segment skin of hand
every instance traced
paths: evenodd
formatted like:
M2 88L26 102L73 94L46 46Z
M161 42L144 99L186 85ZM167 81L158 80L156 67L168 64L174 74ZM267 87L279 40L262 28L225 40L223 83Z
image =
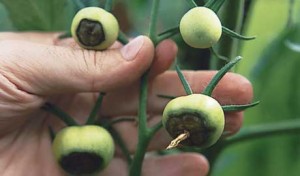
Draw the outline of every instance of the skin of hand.
M149 38L142 36L135 38L125 46L117 43L106 51L94 51L80 49L71 39L63 40L57 40L58 33L0 33L0 168L0 176L21 176L25 175L38 176L61 176L65 175L54 160L51 149L51 141L48 129L50 125L56 132L63 127L63 123L52 115L39 109L46 102L53 103L68 113L80 123L84 122L95 102L99 91L107 93L101 109L100 116L111 118L123 116L133 116L137 114L138 101L139 79L144 72L150 68L148 108L149 112L149 124L153 124L159 121L164 107L169 100L157 97L157 94L174 95L172 96L184 95L184 91L179 79L174 71L166 71L172 63L177 51L176 45L170 40L163 41L155 49ZM145 159L142 172L144 176L182 176L207 175L210 166L207 161L202 155L193 153L184 154L158 157L150 156ZM213 92L213 96L222 104L242 104L252 102L252 86L248 80L237 74L227 73ZM137 125L133 122L124 122L113 125L121 135L131 152L134 152L137 141ZM185 71L184 73L195 93L202 91L216 71ZM115 157L108 167L98 175L109 176L126 176L128 172L126 162L117 148ZM242 124L243 112L231 112L226 114L226 120L225 131L229 134L237 133ZM149 150L164 149L171 140L163 128L155 136L149 147Z

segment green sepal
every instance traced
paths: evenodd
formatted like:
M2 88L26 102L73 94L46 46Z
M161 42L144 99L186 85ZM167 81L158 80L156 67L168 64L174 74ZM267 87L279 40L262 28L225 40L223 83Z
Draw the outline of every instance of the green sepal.
M178 65L176 63L176 71L178 75L178 77L179 77L182 84L187 95L189 95L193 94L193 92L189 84L183 74Z
M241 58L242 57L238 56L228 63L218 71L216 75L215 75L207 86L203 91L202 94L209 95L207 96L211 96L212 92L218 83L223 77L237 62L241 60Z
M249 36L244 36L233 31L223 26L222 27L222 32L227 35L233 38L239 39L242 40L252 40L256 38L256 36L252 36L248 37Z
M221 7L225 1L226 0L209 0L204 6L211 9L216 12L218 12Z
M176 96L164 95L160 94L156 95L161 98L171 99L178 98Z
M240 105L223 105L222 107L223 111L227 112L230 111L242 111L248 108L254 107L255 106L259 104L260 102L261 101L257 101L252 103Z
M158 43L163 40L167 39L177 34L179 34L180 30L179 31L179 26L178 26L168 29L165 31L159 34L158 33L157 43Z
M191 8L199 6L194 2L196 1L193 0L186 0L187 4L188 3Z

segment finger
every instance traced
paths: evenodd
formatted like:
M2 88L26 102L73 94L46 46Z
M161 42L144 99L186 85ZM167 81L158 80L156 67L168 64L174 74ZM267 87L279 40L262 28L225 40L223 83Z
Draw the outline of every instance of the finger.
M222 137L226 137L231 136L235 134L239 131L242 126L243 122L243 112L230 112L226 113L225 111L225 125L223 135Z
M169 68L173 62L177 54L177 51L178 49L174 41L170 40L165 40L158 44L155 50L155 55L153 63L152 63L149 75L149 77L153 77L152 78L160 74L169 69Z
M199 154L193 153L185 153L181 154L172 155L164 156L149 156L145 158L142 168L142 175L145 176L184 176L182 175L189 176L193 176L197 175L199 176L203 176L207 175L209 170L209 166L208 162L205 157ZM102 171L100 175L107 176L128 176L128 169L127 165L124 160L118 158L114 158L107 168L103 171Z
M54 45L66 47L69 47L73 49L80 49L80 50L82 49L73 38L69 37L70 38L60 39L55 39L54 41ZM113 45L108 48L111 49L118 49L122 47L123 45L118 41L116 41Z
M142 175L149 176L184 176L193 176L197 175L199 176L203 176L207 175L209 170L209 166L208 162L202 155L194 153L183 153L181 154L172 155L164 156L150 156L145 159L143 166Z
M174 60L176 56L177 52L178 49L174 41L170 40L165 40L158 44L156 48L155 49L155 55L150 71L150 77L155 77L155 76L160 74L167 70L170 67ZM66 38L68 39L57 40L56 45L61 46L70 47L74 49L81 49L81 47L75 42L73 38ZM121 48L122 44L121 43L117 41L110 48L112 49Z
M175 96L186 95L182 85L175 71L168 71L158 76L150 82L149 86L148 107L148 111L153 115L157 115L161 114L169 99L163 98L158 97L158 95L166 95ZM245 78L237 74L231 73L227 73L221 80L213 92L213 97L223 105L234 104L244 104L252 102L253 93L252 86L250 82ZM102 110L102 114L106 116L131 115L137 115L138 99L138 92L139 90L138 85L116 92L112 92L105 97L103 106ZM194 92L195 93L200 93L207 85L211 79L216 73L216 71L185 71L184 73ZM118 102L117 104L114 102ZM109 107L116 107L112 108Z
M106 168L102 171L96 176L128 176L128 163L126 163L126 161L121 158L114 158L109 164L107 168Z
M55 40L54 45L59 46L73 48L71 49L77 50L82 49L75 41L73 38L66 38L64 39L58 39L54 40L54 42Z
M32 94L45 96L46 95L57 94L66 92L71 93L95 91L101 91L105 92L128 85L137 80L149 67L153 58L153 45L149 38L141 36L133 40L127 45L119 49L114 49L98 52L87 50L72 50L71 48L36 44L27 42L13 41L2 41L0 47L1 58L0 63L1 67L1 74L3 75L21 90Z

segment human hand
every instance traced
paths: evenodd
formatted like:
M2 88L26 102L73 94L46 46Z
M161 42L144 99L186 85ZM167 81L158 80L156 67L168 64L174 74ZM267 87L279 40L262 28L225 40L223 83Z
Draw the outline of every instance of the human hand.
M0 132L0 168L2 176L43 175L59 176L64 175L55 162L51 150L51 140L48 133L48 126L52 126L56 132L64 125L50 114L40 110L41 106L47 101L55 104L71 115L80 123L84 122L96 100L98 92L107 92L99 115L111 118L127 115L136 115L138 104L139 77L151 66L150 71L149 104L150 124L156 123L160 117L167 100L157 97L157 94L176 95L183 95L184 91L175 72L170 71L164 72L170 65L175 57L177 47L170 41L164 41L155 49L148 38L140 37L133 40L126 48L117 44L107 51L98 52L79 49L72 41L66 40L60 41L55 39L58 34L50 34L28 33L23 34L7 33L1 33L0 38ZM147 157L143 166L143 175L158 175L164 176L173 175L177 176L184 175L207 174L209 166L205 158L198 154L184 154L160 157ZM221 81L212 95L222 104L243 104L251 102L252 92L251 84L244 78L235 74L227 74ZM114 125L115 129L120 132L130 151L134 152L137 141L137 129L135 123L125 122ZM196 71L198 72L184 72L193 90L200 92L216 72ZM127 175L127 167L125 161L117 148L116 156L108 167L100 175L112 176L117 175ZM226 121L225 132L234 133L240 128L242 121L242 112L226 113ZM158 132L148 150L164 149L171 140L163 129ZM180 164L181 167L173 167ZM123 58L128 57L129 61Z

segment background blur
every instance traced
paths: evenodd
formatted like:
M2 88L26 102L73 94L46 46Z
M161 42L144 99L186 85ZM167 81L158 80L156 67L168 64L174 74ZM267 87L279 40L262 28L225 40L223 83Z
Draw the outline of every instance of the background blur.
M274 122L282 122L295 119L295 123L299 123L300 113L300 0L228 0L218 14L224 26L248 36L256 36L256 40L246 41L240 41L223 35L220 43L213 47L218 53L229 58L240 55L244 58L234 70L248 78L253 84L255 92L255 100L261 101L260 105L245 112L245 127L260 124L268 124ZM212 171L212 175L230 176L234 175L284 176L298 176L300 172L300 133L285 135L278 135L266 138L260 138L239 143L226 149L218 159L216 164ZM0 31L68 31L72 17L81 6L103 6L105 1L89 0L0 0ZM134 36L140 34L147 34L149 15L152 0L116 0L113 12L117 17L124 32L129 36ZM219 69L225 62L217 58L208 50L190 48L183 43L179 34L173 37L180 49L178 56L178 61L184 69ZM185 0L162 0L159 15L158 31L162 32L167 29L178 26L181 16L190 8ZM203 6L204 1L198 0L198 4Z

